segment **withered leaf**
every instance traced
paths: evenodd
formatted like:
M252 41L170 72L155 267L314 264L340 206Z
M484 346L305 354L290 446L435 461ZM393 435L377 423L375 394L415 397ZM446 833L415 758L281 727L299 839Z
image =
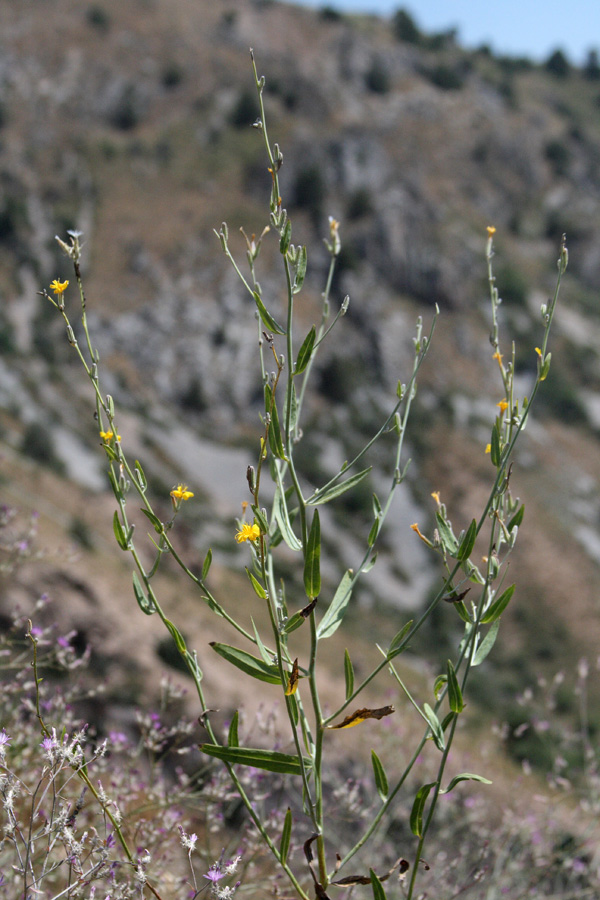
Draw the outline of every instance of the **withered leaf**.
M356 884L366 885L371 884L371 876L354 875L345 877L341 879L330 882L340 886L348 886ZM388 880L395 870L398 868L400 876L404 875L410 866L410 864L405 858L399 858L389 870L388 872L378 877L381 882Z
M293 695L296 691L298 686L299 680L299 676L298 657L293 661L292 670L288 678L288 683L285 691L285 695L288 696Z
M454 603L462 601L471 588L470 587L459 593L453 592L447 595L442 598L445 602Z
M381 719L393 713L396 709L392 706L386 706L378 709L371 709L365 708L357 710L345 718L341 723L331 726L327 726L331 729L340 729L349 728L359 724L367 719Z
M300 615L304 618L308 618L310 614L313 610L317 604L318 598L314 598L309 604L300 611Z

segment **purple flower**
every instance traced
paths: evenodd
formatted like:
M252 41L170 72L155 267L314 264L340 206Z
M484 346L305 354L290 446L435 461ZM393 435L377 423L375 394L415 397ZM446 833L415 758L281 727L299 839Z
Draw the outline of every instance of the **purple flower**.
M221 870L220 862L216 862L211 865L207 873L203 877L209 881L214 884L216 883L224 877L226 873Z

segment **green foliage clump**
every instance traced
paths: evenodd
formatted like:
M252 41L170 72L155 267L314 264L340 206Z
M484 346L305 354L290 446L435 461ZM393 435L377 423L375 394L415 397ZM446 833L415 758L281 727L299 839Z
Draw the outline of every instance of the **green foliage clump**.
M369 68L365 74L365 85L372 93L381 94L385 94L389 92L391 84L390 81L389 69L380 58L373 59Z
M558 49L551 53L545 63L546 70L558 79L565 79L570 73L571 67L565 54L559 49Z
M399 41L417 45L421 43L422 39L422 34L415 21L408 11L402 8L397 11L392 18L392 25L395 36Z

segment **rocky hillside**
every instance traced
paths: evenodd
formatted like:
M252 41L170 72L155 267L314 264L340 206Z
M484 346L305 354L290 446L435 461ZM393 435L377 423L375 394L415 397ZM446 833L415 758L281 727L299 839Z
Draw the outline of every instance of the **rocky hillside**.
M516 683L596 651L600 634L597 604L600 546L599 382L600 184L600 71L591 64L579 71L555 54L545 66L460 48L451 35L411 34L391 21L304 9L265 0L102 0L81 4L60 0L24 4L11 0L0 5L0 376L3 502L41 512L42 539L60 552L76 543L88 575L69 583L70 559L52 556L23 574L14 590L24 604L49 577L69 599L62 612L87 634L96 633L108 657L116 660L135 635L119 631L120 611L129 600L129 571L111 563L111 510L90 400L56 314L35 292L55 277L71 277L53 237L75 227L85 233L84 273L91 325L129 444L143 460L159 493L185 479L199 495L183 538L199 559L211 542L224 585L237 584L231 524L247 491L244 471L256 454L259 384L252 333L253 312L212 231L224 221L258 235L266 224L270 183L259 133L250 127L257 114L248 48L265 76L269 133L283 148L283 201L294 221L294 239L309 245L309 273L303 301L307 328L316 319L328 261L323 243L329 214L339 220L343 247L333 292L336 305L349 293L351 308L322 356L308 422L320 436L306 439L305 476L319 484L388 410L398 379L409 379L415 317L442 310L435 343L424 372L410 439L411 480L384 540L385 546L361 599L373 618L420 607L438 576L408 525L432 515L430 491L440 490L459 528L469 522L490 470L484 453L501 388L489 346L484 253L486 225L496 225L498 287L504 300L503 341L516 340L516 361L525 386L534 369L540 307L553 288L560 235L567 232L571 260L553 339L553 363L544 398L515 467L513 488L527 503L527 524L513 565L520 592L495 663L481 683L482 696L511 697ZM355 528L365 527L359 504L329 522L340 557L331 566L352 564ZM284 288L275 267L277 248L266 239L259 280L275 314ZM433 629L418 653L437 655L451 636ZM142 672L153 668L146 650L137 662ZM371 489L384 477L385 465L379 462ZM188 609L173 580L173 602Z

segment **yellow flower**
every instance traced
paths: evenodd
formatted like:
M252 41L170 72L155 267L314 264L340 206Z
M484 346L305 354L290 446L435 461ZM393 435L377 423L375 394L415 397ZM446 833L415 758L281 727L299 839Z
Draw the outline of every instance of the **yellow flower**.
M486 445L485 452L487 454L491 453L491 444L489 443Z
M543 355L541 350L538 346L537 348L536 346L535 351L540 358L542 358Z
M69 284L68 280L61 282L56 278L50 285L51 290L57 295L62 295L64 291L65 291Z
M503 400L496 404L500 409L502 414L503 413L507 410L509 405L506 399L503 399Z
M492 359L495 359L498 363L501 369L502 369L502 361L503 357L501 353L497 350L493 355Z
M249 540L253 542L259 538L261 534L260 527L256 524L250 525L247 523L242 523L240 531L237 532L235 538L238 543L244 542Z
M114 434L112 430L108 430L110 431L100 431L99 433L102 440L107 442L111 440L114 436Z
M431 493L432 498L433 498L438 506L441 504L439 491L435 491Z
M418 524L414 522L410 527L419 537L423 542L427 544L427 546L431 547L433 546L431 542L421 532Z
M487 233L490 238L494 235L496 231L496 227L494 226L487 226Z
M194 497L194 493L188 490L187 485L179 484L175 489L170 492L170 496L175 500L187 500Z

